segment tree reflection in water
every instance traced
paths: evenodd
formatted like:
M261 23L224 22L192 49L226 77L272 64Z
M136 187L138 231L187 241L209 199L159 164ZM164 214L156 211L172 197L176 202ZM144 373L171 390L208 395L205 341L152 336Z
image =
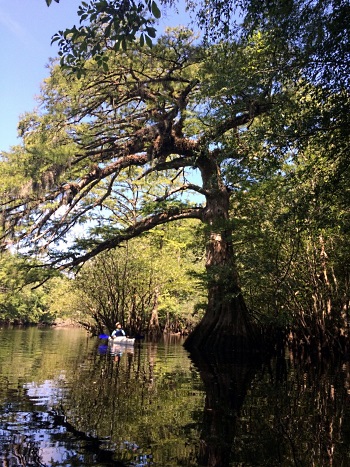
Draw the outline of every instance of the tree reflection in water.
M349 403L350 367L349 363L330 361L316 363L310 360L295 361L292 355L272 359L259 366L250 360L212 355L190 354L198 369L206 389L206 395L198 465L207 467L222 466L350 466L350 432Z
M160 343L145 343L130 350L101 348L100 343L74 331L47 331L33 330L6 332L1 331L0 368L0 465L99 465L146 465L174 467L219 466L350 466L350 419L349 414L350 364L328 360L321 364L308 360L298 361L288 354L263 363L219 355L187 354L180 340L164 341Z
M238 356L221 354L207 354L192 352L190 357L197 367L204 384L206 393L201 440L198 458L198 466L229 466L232 458L232 449L236 435L236 427L247 392L259 367L251 361Z

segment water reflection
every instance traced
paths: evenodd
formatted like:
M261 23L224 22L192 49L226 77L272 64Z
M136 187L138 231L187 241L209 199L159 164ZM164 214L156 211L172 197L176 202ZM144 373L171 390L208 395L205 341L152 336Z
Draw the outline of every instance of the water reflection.
M332 465L337 467L350 465L350 442L349 393L350 367L348 363L327 362L320 366L311 361L296 362L290 354L262 363L217 355L187 354L179 339L153 343L143 342L132 347L109 346L76 330L18 330L0 330L0 465L91 466L229 466L314 466Z
M198 355L194 357L205 385L206 397L198 465L205 466L350 466L350 456L349 439L350 431L348 379L348 363L332 361L317 363L309 360L296 362L289 353L286 357L273 359L261 365L239 361L232 358L227 362L219 361L216 355L205 357Z
M191 357L198 368L205 387L206 394L201 434L201 441L198 456L198 466L229 466L232 458L232 448L234 444L236 435L236 427L247 392L260 365L249 359L233 354L210 354L192 353Z
M143 466L153 465L195 465L195 443L187 444L190 437L196 438L194 434L188 435L186 423L195 433L193 415L202 404L203 392L194 388L198 375L190 371L191 364L180 343L169 345L147 344L124 348L113 346L102 349L100 343L74 331L60 332L29 329L6 331L0 351L0 365L2 369L1 387L0 462L4 465L107 465ZM12 364L22 358L21 366Z

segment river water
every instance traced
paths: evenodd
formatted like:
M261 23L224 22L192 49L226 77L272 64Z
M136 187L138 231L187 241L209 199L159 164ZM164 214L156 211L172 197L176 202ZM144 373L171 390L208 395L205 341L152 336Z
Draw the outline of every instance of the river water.
M233 355L228 358L220 355L191 355L184 349L182 339L174 338L155 343L142 341L133 347L108 347L105 341L90 337L81 329L51 329L31 327L22 329L0 328L0 465L5 466L222 466L350 466L350 367L348 363L327 362L320 365L310 361L298 362L288 354L268 362L246 362Z

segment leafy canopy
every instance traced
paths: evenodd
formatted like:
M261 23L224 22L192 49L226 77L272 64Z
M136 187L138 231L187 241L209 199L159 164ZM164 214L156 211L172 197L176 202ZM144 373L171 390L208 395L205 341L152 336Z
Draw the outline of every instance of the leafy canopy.
M276 71L276 53L259 38L240 45L217 46L210 55L198 44L190 30L171 30L150 49L135 45L117 54L110 52L110 66L107 72L93 61L86 63L86 75L80 79L53 65L51 75L43 85L42 95L43 113L29 115L20 123L24 146L7 155L3 163L22 176L28 185L25 193L14 186L3 204L7 235L12 235L30 251L43 252L50 246L52 262L76 264L77 257L84 261L93 255L116 246L157 226L175 220L190 218L204 221L212 209L202 204L202 200L213 200L221 191L227 196L225 174L226 166L243 164L246 151L241 144L253 122L272 106L271 99L278 100L277 81L282 78ZM75 229L80 230L80 237L69 252L63 243L66 235ZM189 202L184 193L196 193L195 202ZM190 176L194 169L198 171L198 182ZM260 53L267 57L264 62L257 61ZM85 225L83 233L79 225ZM251 77L247 86L247 75Z
M81 24L57 33L52 37L52 43L57 42L59 49L58 55L61 57L60 64L64 67L76 72L79 77L85 72L85 61L93 57L99 65L103 67L106 72L108 68L108 59L107 50L126 50L127 42L134 42L138 39L141 46L146 44L151 48L153 39L156 35L156 30L153 25L155 20L160 18L161 13L157 4L154 0L146 0L142 2L131 0L92 0L88 2L83 1L77 11ZM47 0L49 6L51 1Z

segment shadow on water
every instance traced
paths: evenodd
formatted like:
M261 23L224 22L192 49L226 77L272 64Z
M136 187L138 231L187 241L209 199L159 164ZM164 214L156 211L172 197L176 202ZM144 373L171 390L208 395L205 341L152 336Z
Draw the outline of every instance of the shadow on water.
M292 354L287 353L260 363L230 355L216 355L190 354L197 367L205 387L206 394L198 462L198 466L204 467L249 466L350 466L350 363L331 360L319 362L308 360L295 360Z
M192 351L189 356L197 368L204 384L206 394L198 458L198 466L206 466L210 467L217 466L229 466L232 459L232 448L236 435L236 427L247 392L251 385L254 378L261 367L261 363L246 356L227 353L205 354L200 352Z

